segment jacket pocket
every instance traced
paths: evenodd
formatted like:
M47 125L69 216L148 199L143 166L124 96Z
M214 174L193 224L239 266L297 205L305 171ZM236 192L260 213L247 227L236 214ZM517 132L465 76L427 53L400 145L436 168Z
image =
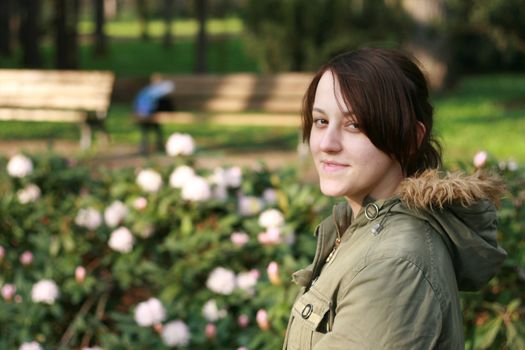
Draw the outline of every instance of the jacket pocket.
M315 344L330 330L330 299L324 296L313 287L309 291L302 295L294 304L292 311L293 320L289 332L288 345L287 349L312 349Z

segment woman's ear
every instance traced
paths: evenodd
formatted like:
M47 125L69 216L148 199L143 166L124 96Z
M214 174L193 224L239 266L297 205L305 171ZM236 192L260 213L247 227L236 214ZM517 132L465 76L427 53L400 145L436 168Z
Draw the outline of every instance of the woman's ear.
M417 126L417 144L418 148L420 147L422 143L426 133L426 128L424 124L422 122L418 121Z

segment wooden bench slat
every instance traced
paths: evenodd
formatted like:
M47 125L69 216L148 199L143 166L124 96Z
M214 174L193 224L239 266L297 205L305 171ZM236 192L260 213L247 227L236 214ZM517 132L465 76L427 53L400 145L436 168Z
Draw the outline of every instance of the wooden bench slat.
M90 98L90 96L84 96L81 100L72 98L71 96L63 96L59 94L54 95L42 96L12 95L14 96L0 96L0 106L8 107L31 108L56 109L84 110L89 111L103 111L107 109L109 105L109 100L106 98Z
M9 121L38 121L61 122L65 122L76 123L86 121L86 113L78 111L50 110L34 110L20 109L0 108L0 120Z
M222 113L212 114L197 112L158 112L150 119L144 120L165 123L173 122L177 124L196 124L200 123L211 124L224 125L263 126L299 127L301 123L300 114L275 114L253 113L240 113L236 114L228 113Z

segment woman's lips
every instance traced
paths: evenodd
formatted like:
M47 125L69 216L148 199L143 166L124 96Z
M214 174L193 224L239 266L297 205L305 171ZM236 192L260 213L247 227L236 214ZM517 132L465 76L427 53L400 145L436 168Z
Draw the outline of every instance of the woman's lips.
M324 171L331 172L339 171L345 169L349 167L349 165L347 164L342 163L334 161L323 160L322 162L321 160L322 167Z

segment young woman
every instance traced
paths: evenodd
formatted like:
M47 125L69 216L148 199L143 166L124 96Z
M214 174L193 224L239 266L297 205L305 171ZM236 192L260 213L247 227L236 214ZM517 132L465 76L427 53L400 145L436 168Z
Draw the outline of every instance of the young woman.
M433 112L424 75L411 59L398 51L383 49L362 49L335 57L318 71L305 94L303 116L303 139L308 142L319 177L321 190L325 195L345 197L345 201L333 208L333 214L317 227L318 244L313 264L295 273L293 278L302 288L293 306L283 348L288 350L383 349L464 349L462 318L458 290L474 290L482 286L495 274L507 254L496 244L496 212L494 204L504 189L499 179L482 175L441 174L437 169L441 166L440 145L432 138Z

